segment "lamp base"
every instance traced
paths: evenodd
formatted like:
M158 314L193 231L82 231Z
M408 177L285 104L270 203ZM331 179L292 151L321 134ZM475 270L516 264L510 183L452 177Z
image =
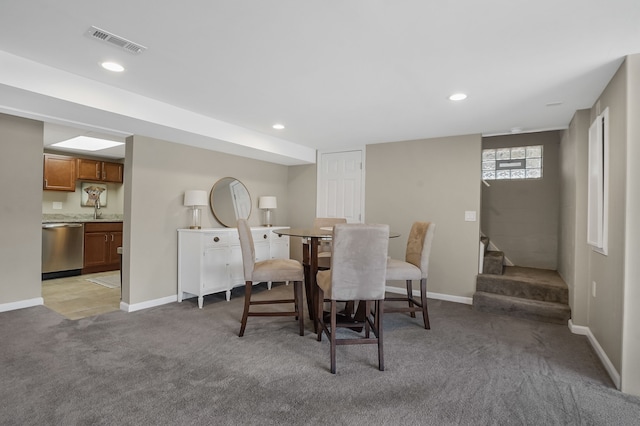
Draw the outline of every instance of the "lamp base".
M200 210L197 206L193 206L192 211L192 217L191 224L188 229L201 229L201 217Z
M272 214L271 209L265 209L264 211L264 215L263 226L267 227L271 227L273 226L272 221Z

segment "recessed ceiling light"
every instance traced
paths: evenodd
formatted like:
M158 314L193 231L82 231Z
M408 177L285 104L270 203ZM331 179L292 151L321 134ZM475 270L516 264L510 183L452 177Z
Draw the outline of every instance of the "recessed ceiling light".
M546 104L547 107L558 106L562 105L563 102L561 101L554 101L556 102L551 102Z
M453 101L458 101L463 100L467 98L467 95L463 93L455 93L457 94L453 94L448 98Z
M119 142L83 136L79 136L73 138L50 145L50 146L62 148L75 149L87 151L97 151L125 144L123 142Z
M523 131L524 130L520 127L515 127L511 128L511 133L513 134L522 133Z
M282 124L277 123L272 126L274 129L281 130L285 128L286 127Z
M124 71L124 67L121 65L117 63L113 62L107 62L109 61L101 63L102 67L110 71L116 72L120 72Z

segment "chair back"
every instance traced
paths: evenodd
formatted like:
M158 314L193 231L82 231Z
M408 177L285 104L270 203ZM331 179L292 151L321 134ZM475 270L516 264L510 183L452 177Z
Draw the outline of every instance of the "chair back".
M421 269L422 273L422 278L428 278L429 259L435 230L435 224L430 222L414 222L410 231L409 237L408 237L405 261L414 265Z
M373 224L348 224L344 223L334 225L333 232L333 242L331 268L331 298L335 300L377 300L384 299L389 236L389 226Z
M313 224L313 228L332 227L339 223L347 223L347 218L323 218L315 217ZM321 240L319 246L319 252L328 255L331 251L331 240Z
M255 264L255 248L250 227L245 219L238 219L237 225L241 248L245 281L252 281L253 272Z

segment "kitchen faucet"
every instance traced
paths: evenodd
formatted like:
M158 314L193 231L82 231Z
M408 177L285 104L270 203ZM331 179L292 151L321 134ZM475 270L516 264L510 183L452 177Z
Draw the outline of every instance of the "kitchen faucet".
M100 203L99 199L97 199L94 204L94 217L92 218L96 219L100 218L102 213L100 211L99 213L100 207Z

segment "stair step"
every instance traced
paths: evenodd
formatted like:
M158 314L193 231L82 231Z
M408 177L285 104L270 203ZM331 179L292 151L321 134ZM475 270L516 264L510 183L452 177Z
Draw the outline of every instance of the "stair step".
M483 263L483 273L486 274L498 275L502 275L503 272L504 254L502 251L487 251L484 256Z
M476 290L482 292L554 303L568 304L568 288L556 271L542 270L533 268L513 267L504 267L504 275L499 275L481 274L477 276Z
M541 301L526 299L498 294L477 291L473 296L473 309L477 311L510 316L544 322L566 325L571 315L571 311L568 305L559 303Z
M484 252L486 253L488 250L489 242L489 238L485 236L481 236L483 237L480 237L480 241L483 243L484 247Z

